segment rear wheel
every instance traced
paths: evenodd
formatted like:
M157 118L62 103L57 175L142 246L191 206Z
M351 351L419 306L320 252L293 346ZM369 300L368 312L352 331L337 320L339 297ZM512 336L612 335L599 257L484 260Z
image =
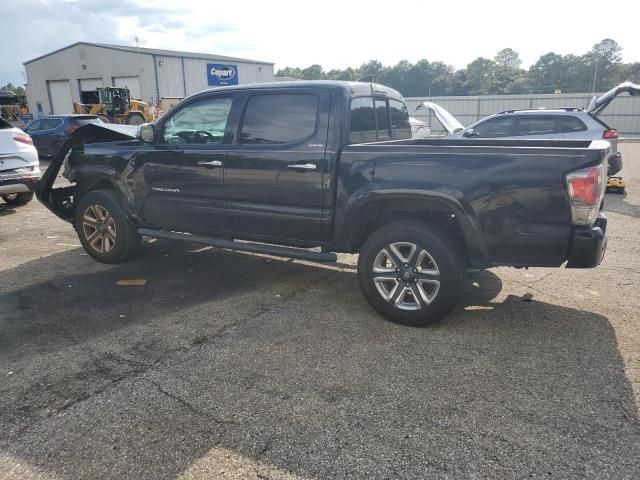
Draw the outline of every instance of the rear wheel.
M8 204L14 206L19 206L24 205L31 201L34 196L34 192L23 192L21 193L16 193L2 196L2 199Z
M114 264L121 263L131 258L136 254L142 239L136 232L135 226L128 218L120 203L118 196L112 190L97 190L88 193L82 197L76 210L75 227L81 242L87 253L100 262Z
M385 226L373 233L362 247L358 262L358 278L361 289L366 299L375 310L390 321L411 326L425 326L436 322L444 317L453 309L460 294L463 270L455 249L450 247L445 235L420 222L400 221Z

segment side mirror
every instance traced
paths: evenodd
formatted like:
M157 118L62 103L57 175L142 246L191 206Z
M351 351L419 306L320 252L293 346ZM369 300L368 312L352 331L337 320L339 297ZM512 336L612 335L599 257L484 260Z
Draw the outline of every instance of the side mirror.
M146 143L152 143L154 139L154 125L150 123L141 124L138 134L139 139Z
M478 133L473 130L474 129L468 129L470 130L466 130L463 134L463 137L472 138L478 137Z

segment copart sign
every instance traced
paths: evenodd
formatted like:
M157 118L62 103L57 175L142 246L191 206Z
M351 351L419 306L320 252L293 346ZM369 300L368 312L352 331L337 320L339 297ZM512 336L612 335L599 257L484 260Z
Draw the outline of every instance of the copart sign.
M207 64L207 69L208 85L238 85L238 80L237 65L223 64Z

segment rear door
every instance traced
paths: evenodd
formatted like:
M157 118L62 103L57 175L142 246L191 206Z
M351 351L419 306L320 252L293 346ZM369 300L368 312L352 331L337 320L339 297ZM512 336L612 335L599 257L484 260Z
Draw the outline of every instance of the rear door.
M302 242L310 240L316 241L322 238L323 207L325 159L330 100L329 92L321 89L292 88L288 89L279 88L272 90L261 90L249 91L245 94L244 106L239 129L225 163L225 203L229 230L237 236L271 238L276 238Z

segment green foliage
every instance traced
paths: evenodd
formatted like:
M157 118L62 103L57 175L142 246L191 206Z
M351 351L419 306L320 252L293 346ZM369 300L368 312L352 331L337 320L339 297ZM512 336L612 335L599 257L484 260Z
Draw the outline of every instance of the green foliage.
M311 80L327 79L344 80L357 80L366 76L372 76L374 82L384 84L396 89L407 97L418 96L511 94L532 93L553 93L558 89L565 93L588 92L593 89L595 76L595 91L604 91L627 79L640 83L640 63L621 64L621 46L612 39L605 39L596 44L584 55L563 55L552 52L544 54L527 70L522 68L522 62L517 52L510 48L501 49L493 59L478 57L463 69L457 70L442 62L433 62L423 59L415 63L403 60L392 66L386 67L378 60L370 60L357 68L335 69L325 72L321 65L315 64L303 69L287 67L277 71L276 75Z

